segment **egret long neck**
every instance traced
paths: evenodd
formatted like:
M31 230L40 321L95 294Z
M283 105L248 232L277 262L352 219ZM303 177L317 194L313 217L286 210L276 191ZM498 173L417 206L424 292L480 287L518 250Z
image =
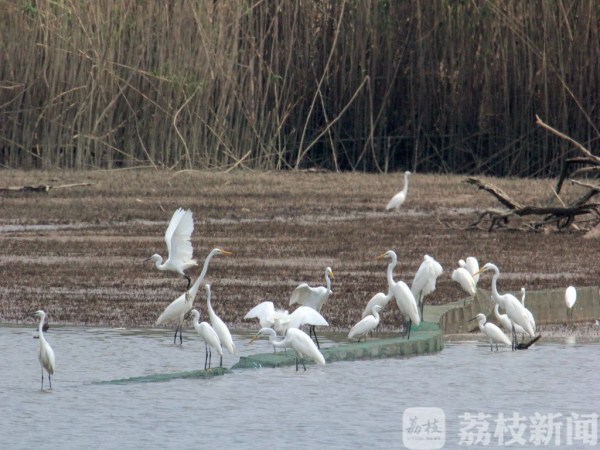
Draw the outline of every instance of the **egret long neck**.
M327 291L331 291L331 283L330 278L328 274L328 272L325 273L326 283Z
M495 301L501 305L502 306L503 305L501 296L500 295L497 289L497 281L499 277L499 271L496 269L493 276L492 281L492 295Z
M274 347L285 348L287 347L286 343L282 340L276 340L276 333L274 330L270 330L273 332L270 332L269 337L269 341Z
M393 277L393 271L395 267L397 264L397 258L393 257L392 256L392 261L388 264L387 273L387 278L389 286L391 286L395 283ZM390 294L389 290L387 294Z
M218 252L213 251L206 257L201 273L196 280L192 286L189 290L189 298L191 299L195 298L196 294L207 272L209 263L213 256Z
M408 175L406 172L404 175L404 185L402 191L403 193L404 191L405 195L408 189Z

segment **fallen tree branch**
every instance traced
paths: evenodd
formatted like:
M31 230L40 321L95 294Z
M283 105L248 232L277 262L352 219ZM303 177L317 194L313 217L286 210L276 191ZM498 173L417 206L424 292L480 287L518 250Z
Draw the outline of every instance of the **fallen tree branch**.
M75 187L88 186L94 183L74 183L72 184L68 184L53 186L55 185L39 185L9 186L4 188L0 188L0 192L25 192L48 193L52 189L62 189Z

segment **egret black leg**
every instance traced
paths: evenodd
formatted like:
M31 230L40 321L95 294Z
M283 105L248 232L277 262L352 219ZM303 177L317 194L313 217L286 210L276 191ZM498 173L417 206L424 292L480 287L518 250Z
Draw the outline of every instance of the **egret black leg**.
M298 371L298 358L296 355L296 371Z
M303 364L304 371L306 371L306 367L304 362L304 358L302 358L301 362L302 360L302 366Z
M48 374L49 382L49 389L52 389L51 382L51 376L52 375Z
M183 276L186 278L187 282L186 292L189 291L191 283L191 278L189 276L185 275Z
M320 346L317 335L316 336L316 331L315 326L311 326L310 329L311 329L313 334L318 348L320 349Z
M205 363L204 367L205 371L207 369L208 357L208 348L206 344L205 345Z
M221 354L220 356L220 363L219 367L222 367L223 356Z
M208 366L209 370L211 368L212 352L210 346L208 348Z
M44 377L43 372L43 368L42 366L41 373L41 390L43 390L43 381Z

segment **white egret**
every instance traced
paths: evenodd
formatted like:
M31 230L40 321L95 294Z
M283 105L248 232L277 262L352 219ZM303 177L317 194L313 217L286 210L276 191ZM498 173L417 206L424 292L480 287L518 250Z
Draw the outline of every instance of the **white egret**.
M479 324L479 329L489 338L491 351L493 351L493 345L495 342L497 351L498 351L498 342L503 343L507 345L511 345L511 341L506 334L501 331L495 324L488 322L486 324L486 318L484 314L478 313L474 319L478 320Z
M46 315L43 310L38 310L33 315L40 318L38 329L39 343L38 359L41 365L41 390L43 390L44 368L48 374L49 387L51 390L51 375L53 375L55 371L55 358L54 351L46 340L43 334L43 325Z
M184 210L180 208L174 212L172 217L165 233L165 240L168 251L168 259L163 264L163 258L158 254L151 255L147 260L152 260L155 264L156 268L162 271L173 271L181 275L187 279L187 283L186 292L190 289L191 280L189 276L184 273L189 268L197 265L196 259L192 259L193 251L191 240L191 236L194 226L192 214L191 210Z
M393 278L393 271L397 263L397 254L392 250L388 250L387 252L377 257L377 259L386 258L390 258L391 262L388 264L387 273L387 278L389 290L396 300L397 305L402 313L409 318L409 321L407 333L407 338L410 339L410 331L413 323L417 326L419 325L421 320L416 301L411 291L408 287L405 282L401 281L395 282Z
M380 292L374 295L369 301L365 307L362 314L362 319L372 314L372 308L376 305L380 306L380 310L384 310L389 302L393 297L393 295L389 290L387 294Z
M420 308L420 314L423 318L424 301L424 297L434 291L436 287L436 279L444 272L441 264L432 257L428 255L425 255L421 264L416 273L411 285L411 291L416 300L418 305Z
M325 365L325 360L322 354L309 335L302 331L296 328L292 328L288 329L286 335L283 339L279 340L276 339L277 336L275 330L271 328L261 328L257 334L252 338L250 342L254 341L263 335L269 335L269 341L274 347L287 348L292 348L296 354L296 371L298 371L298 359L300 358L305 371L307 370L304 362L304 357L308 357L318 364Z
M472 275L467 269L463 267L459 267L453 271L451 278L455 281L459 283L463 290L471 296L475 295L477 291L475 282ZM466 297L463 303L466 304Z
M572 320L573 315L573 311L572 309L576 301L577 295L576 289L574 286L570 286L566 289L565 294L565 303L567 307L567 317L569 317L569 313L570 313L570 317Z
M405 171L404 176L404 185L402 190L392 197L392 199L387 203L386 210L399 208L405 201L406 199L408 188L408 183L409 175L411 175L411 171Z
M513 295L509 293L500 295L497 289L497 283L500 273L498 267L491 263L486 263L478 273L482 273L490 270L494 272L492 280L492 299L501 306L513 323L521 326L529 336L534 336L534 331L523 306L519 300ZM516 335L513 328L513 348L516 348Z
M325 272L326 286L311 287L306 283L302 283L295 288L290 297L289 305L298 304L309 307L320 313L323 305L332 293L330 277L334 279L334 275L330 267L326 267ZM309 329L309 336L314 335L315 340L318 348L320 348L314 325L311 325Z
M380 320L379 311L381 310L381 306L375 304L372 308L372 313L363 318L357 323L352 327L348 335L348 339L353 339L354 337L358 337L358 343L361 339L364 336L366 342L367 334L377 328L379 324Z
M181 331L184 318L187 313L193 308L193 304L198 290L207 272L209 263L213 256L218 255L229 255L232 253L219 248L214 248L209 254L205 260L202 271L190 289L173 301L158 318L155 324L160 325L167 322L176 321L177 325L175 330L174 343L176 343L177 332L179 331L180 343L182 343L182 336Z
M517 334L520 333L522 335L526 334L525 330L519 325L512 323L507 314L501 314L499 310L499 304L496 303L494 309L494 313L498 321L504 329L505 329L510 333L512 333L513 326Z
M525 287L521 287L521 297L520 301L523 306L531 324L534 332L536 331L536 324L535 319L533 315L529 309L525 306L526 291Z
M464 268L472 275L476 286L480 278L479 269L480 271L478 260L474 257L470 256L463 260L459 260L459 266Z
M269 301L265 301L252 308L244 317L244 319L258 318L261 328L274 328L276 332L285 335L287 330L291 328L299 328L303 325L308 325L312 327L317 326L327 326L329 325L322 315L313 309L307 306L300 306L290 314L287 310L279 309L275 309L273 302Z
M191 312L193 319L193 325L196 331L205 344L205 362L204 369L210 369L212 353L211 349L214 349L221 357L220 367L222 367L222 358L223 352L220 339L216 332L210 324L206 322L199 323L200 314L195 308Z
M231 334L227 326L223 321L215 312L212 307L211 300L211 289L209 284L205 284L205 288L207 292L207 305L210 321L213 328L219 337L221 346L226 348L231 355L235 354L235 345ZM221 356L220 366L222 366L222 351Z

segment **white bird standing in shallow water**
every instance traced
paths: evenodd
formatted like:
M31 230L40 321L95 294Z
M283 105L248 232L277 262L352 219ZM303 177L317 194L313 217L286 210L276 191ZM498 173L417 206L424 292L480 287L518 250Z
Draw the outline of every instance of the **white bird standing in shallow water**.
M389 250L376 258L378 259L387 258L391 259L387 269L387 278L389 290L395 298L398 307L405 317L409 317L409 322L407 328L407 338L410 339L410 332L413 322L417 327L420 323L421 319L416 301L411 291L408 287L405 282L401 281L395 282L393 278L393 271L397 263L397 255L393 250Z
M221 357L220 367L222 367L222 358L223 352L220 340L215 330L206 322L199 323L200 314L195 308L191 312L193 319L193 324L196 331L201 338L205 343L205 364L204 369L210 369L212 354L211 348L218 352Z
M331 287L331 282L330 277L334 279L334 275L330 267L326 267L325 272L326 286L311 287L306 283L302 283L295 288L290 297L289 305L298 304L309 307L320 313L323 305L328 299L332 292ZM315 335L314 336L318 349L320 347L316 333L315 326L311 325L309 329L309 336Z
M385 210L393 209L397 209L405 202L407 194L408 188L408 183L409 175L411 175L411 171L405 171L404 176L404 185L402 190L392 197L392 198L388 203Z
M490 343L490 350L493 351L493 344L496 343L496 349L498 352L498 342L503 343L507 345L511 345L511 341L495 324L488 322L486 324L486 318L484 314L478 313L474 319L478 320L479 324L480 331L484 333L489 339Z
M269 335L269 341L274 347L291 348L296 352L296 371L298 371L298 359L300 358L305 371L307 370L304 362L304 357L308 357L318 364L325 365L325 359L308 334L296 328L292 328L288 329L285 337L281 340L276 340L276 332L271 328L261 328L257 334L252 338L250 342L254 341L262 335Z
M570 319L572 319L573 315L572 309L576 301L577 296L576 289L575 287L571 286L570 286L566 289L565 294L565 303L567 307L567 316L568 318L570 314Z
M180 339L180 343L182 343L182 335L181 330L184 318L187 313L192 310L194 301L198 290L207 272L209 263L213 256L218 255L229 255L232 253L219 248L214 248L209 254L205 260L201 274L199 276L194 283L191 288L171 303L158 318L155 325L160 325L167 322L176 321L177 325L175 330L174 341L174 345L176 342L177 333L179 330Z
M210 321L213 328L217 334L220 340L221 346L226 348L230 354L235 355L235 345L232 338L231 334L227 326L220 317L218 317L212 307L211 300L211 292L210 285L206 283L205 288L207 292L207 305ZM220 367L222 365L222 351L221 353Z
M482 273L490 270L494 272L492 280L492 299L502 307L512 322L521 326L529 336L534 336L534 331L528 317L522 304L515 296L509 293L500 295L497 289L497 283L500 273L498 267L491 263L486 263L478 273ZM513 328L513 349L516 349L516 334Z
M381 310L381 306L375 304L372 308L372 313L363 318L357 323L353 326L348 335L348 339L353 339L354 337L358 337L358 342L360 342L361 338L364 337L366 343L367 334L377 328L379 324L380 320L379 311Z
M184 271L191 267L197 266L196 260L192 259L193 251L191 241L191 237L194 227L192 211L179 208L174 213L172 217L165 233L165 240L168 251L168 259L163 264L163 258L158 254L154 254L146 260L152 260L155 264L156 268L162 271L172 271L181 275L187 279L187 284L186 291L190 290L191 279Z
M416 273L411 286L411 291L417 302L420 307L420 314L423 318L424 301L424 297L434 291L436 287L436 280L443 272L442 265L432 257L428 255L425 255L423 261Z
M48 374L49 387L51 390L51 375L53 375L55 371L55 358L54 351L46 340L43 334L43 325L46 315L43 310L38 310L33 315L40 318L38 330L39 336L39 347L38 358L41 365L41 390L43 390L44 368Z

